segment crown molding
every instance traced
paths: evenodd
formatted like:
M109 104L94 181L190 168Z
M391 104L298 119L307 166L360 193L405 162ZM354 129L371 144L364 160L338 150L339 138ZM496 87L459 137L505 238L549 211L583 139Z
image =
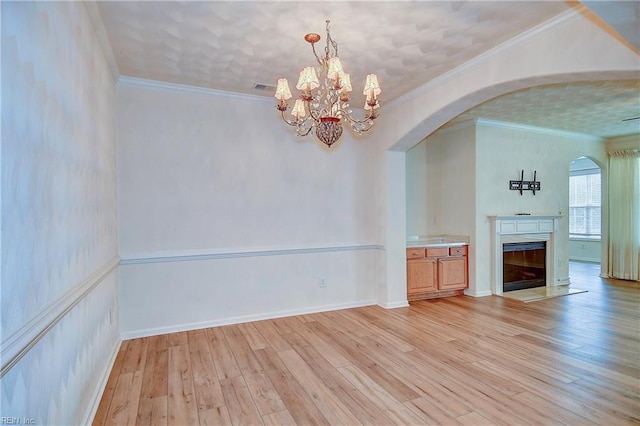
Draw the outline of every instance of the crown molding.
M136 87L140 87L180 93L188 93L211 96L218 96L227 97L244 100L263 102L273 102L272 97L245 94L195 86L161 81L127 76L120 76L117 83L119 85L124 85Z
M474 119L476 125L482 125L490 127L510 129L530 132L553 136L565 137L575 139L580 139L585 141L602 142L604 143L605 139L600 137L582 133L559 130L528 125L516 123L505 122L486 119Z
M439 86L456 78L460 75L485 64L494 57L539 35L556 30L559 27L573 21L581 16L580 11L570 9L504 42L498 45L443 74L435 78L389 103L390 107L403 103L426 91L435 86Z

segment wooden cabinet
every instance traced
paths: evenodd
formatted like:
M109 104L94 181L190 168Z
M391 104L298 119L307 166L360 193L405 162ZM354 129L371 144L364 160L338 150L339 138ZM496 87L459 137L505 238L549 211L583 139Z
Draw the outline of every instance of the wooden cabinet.
M407 270L408 294L415 294L425 292L429 292L437 290L437 279L438 273L437 260L424 257L420 259L414 259L407 262Z
M454 257L438 259L438 290L443 290L462 289L466 288L468 284L467 273L467 256L462 257Z
M467 246L442 247L407 248L407 295L409 301L431 298L458 295L463 293L463 289L468 286L468 269Z

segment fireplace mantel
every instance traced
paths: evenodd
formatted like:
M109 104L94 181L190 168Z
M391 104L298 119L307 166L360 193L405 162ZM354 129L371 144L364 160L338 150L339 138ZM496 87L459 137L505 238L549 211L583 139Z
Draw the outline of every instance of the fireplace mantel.
M555 249L555 235L561 215L540 214L542 215L494 215L490 216L492 231L492 293L500 296L503 292L503 258L502 248L505 243L540 241L546 241L546 262L547 266L546 281L547 287L556 285L556 264L554 255Z

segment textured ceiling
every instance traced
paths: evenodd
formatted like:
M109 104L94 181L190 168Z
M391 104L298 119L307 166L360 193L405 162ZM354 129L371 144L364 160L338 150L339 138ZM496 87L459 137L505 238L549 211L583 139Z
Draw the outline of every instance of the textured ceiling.
M475 119L487 119L554 129L603 137L611 137L635 133L640 133L640 119L632 120L628 119L640 116L640 80L623 81L586 82L540 86L514 92L494 99L465 112L449 122L448 127L464 121Z
M573 8L565 1L341 1L194 1L102 1L97 3L121 75L246 94L272 96L272 92L254 89L255 84L275 85L278 78L285 77L294 85L301 68L315 64L310 45L303 40L305 33L316 32L322 36L319 48L323 49L325 37L325 19L331 19L331 36L338 42L341 60L346 71L351 74L355 94L362 89L367 73L377 73L383 90L381 101L383 105L530 29ZM563 86L564 95L550 95L543 89L514 95L520 100L505 107L496 106L495 111L508 112L518 123L527 120L541 122L544 110L534 114L532 103L524 103L523 117L514 117L515 111L521 109L523 96L544 95L540 103L547 112L550 101L560 110L572 111L583 104L570 101L568 107L562 108L571 86ZM624 85L620 96L638 95L638 85ZM597 83L594 87L599 99L611 87ZM602 105L611 108L614 102L608 98ZM558 115L554 115L556 125L564 125ZM495 120L510 121L496 115ZM583 85L581 90L588 90L590 85ZM601 116L601 110L590 115ZM595 121L579 119L588 124ZM627 102L624 113L630 108ZM583 103L589 96L581 97Z

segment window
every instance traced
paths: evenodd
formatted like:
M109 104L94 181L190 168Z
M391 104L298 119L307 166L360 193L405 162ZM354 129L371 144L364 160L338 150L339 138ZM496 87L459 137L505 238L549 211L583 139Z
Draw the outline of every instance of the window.
M595 168L581 169L574 170L573 167L570 173L569 202L569 229L570 237L577 238L587 238L600 239L601 233L601 178L600 169L588 159L584 158L595 166ZM584 159L580 158L577 162Z

